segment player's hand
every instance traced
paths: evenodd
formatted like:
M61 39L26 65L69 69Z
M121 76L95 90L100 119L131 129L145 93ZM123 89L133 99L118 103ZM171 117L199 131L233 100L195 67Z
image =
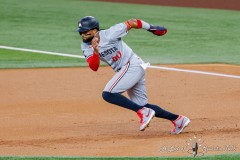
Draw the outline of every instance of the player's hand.
M98 49L99 39L98 37L94 37L91 42L93 43L91 43L94 50L94 52L98 54L99 53Z
M154 34L158 36L162 36L166 34L167 33L167 29L164 27L158 26L150 25L150 29L148 31L153 33Z

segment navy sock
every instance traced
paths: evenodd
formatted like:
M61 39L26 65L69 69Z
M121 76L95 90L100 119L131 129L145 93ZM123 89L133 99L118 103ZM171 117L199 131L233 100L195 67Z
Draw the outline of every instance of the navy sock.
M137 112L138 110L143 108L143 106L141 106L133 102L124 96L119 93L112 93L104 91L103 90L102 96L104 100L110 103L126 108L131 110Z
M119 93L112 93L104 91L103 90L102 96L104 100L112 104L114 104L131 110L137 112L138 110L143 108L143 106L141 106L135 103ZM173 121L177 119L179 115L177 115L167 111L156 105L150 104L145 105L145 107L153 109L156 113L155 116L160 118L169 119L167 120Z
M150 108L152 109L156 112L155 115L157 117L163 118L168 120L173 121L177 119L179 115L177 115L167 111L156 105L150 104L148 104L144 106L148 107L146 108Z

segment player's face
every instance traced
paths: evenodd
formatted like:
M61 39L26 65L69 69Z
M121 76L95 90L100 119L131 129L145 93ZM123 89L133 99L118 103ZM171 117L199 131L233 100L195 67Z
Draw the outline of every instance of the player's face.
M82 38L83 42L87 42L86 43L91 41L96 33L95 30L96 29L92 30L91 30L81 33Z

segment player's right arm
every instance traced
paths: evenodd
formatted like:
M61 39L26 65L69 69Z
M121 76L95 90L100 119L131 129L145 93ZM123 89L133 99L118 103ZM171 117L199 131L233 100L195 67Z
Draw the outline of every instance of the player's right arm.
M156 35L158 36L162 36L166 34L167 33L167 29L164 27L160 26L156 26L148 23L142 20L138 19L131 19L124 22L126 24L127 28L128 31L133 28L138 29L145 29L150 32L151 32Z
M88 62L89 67L94 71L97 71L99 67L100 63L100 59L98 51L96 52L94 48L92 47L94 46L82 46L82 49L87 62Z
M100 63L100 61L99 54L98 54L94 52L93 52L92 56L88 57L87 61L89 66L93 71L97 71L99 67Z

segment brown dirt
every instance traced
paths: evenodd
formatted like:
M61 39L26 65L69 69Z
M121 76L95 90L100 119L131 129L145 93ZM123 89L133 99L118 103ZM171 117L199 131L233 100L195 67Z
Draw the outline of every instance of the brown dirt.
M239 139L240 113L240 103L239 99L240 95L240 80L231 78L213 76L179 72L150 69L147 70L147 86L150 102L158 104L175 113L187 115L192 121L188 128L180 135L170 135L169 133L172 128L172 124L168 121L161 119L154 118L150 127L143 132L139 132L139 120L137 116L134 112L104 102L101 97L101 92L105 85L114 73L109 67L103 67L96 73L87 68L30 69L15 69L0 70L0 91L1 95L0 108L0 124L1 128L0 137L0 155L28 155L83 156L161 156L190 155L187 150L170 152L170 147L180 148L184 147L191 137L195 136L204 140L203 144L211 149L215 148L215 151L210 151L204 154L234 153L239 152L240 137ZM240 66L224 65L178 65L169 67L174 67L230 74L240 75ZM226 146L231 151L225 151Z
M101 99L101 92L103 88L108 81L114 74L109 67L102 67L99 72L95 73L86 68L31 69L16 69L0 70L0 124L1 128L0 137L0 155L5 155L82 156L168 156L183 155L190 156L188 152L189 147L185 148L187 140L195 136L202 139L198 144L202 144L199 151L205 154L239 153L240 115L240 103L239 99L240 95L240 83L239 79L228 78L179 72L148 69L147 74L147 86L150 102L158 104L175 113L184 114L191 118L191 124L181 135L170 135L169 132L172 128L172 124L165 120L155 118L148 129L143 132L138 131L139 123L136 114L120 107L108 104ZM155 0L145 1L139 0L137 3L173 6L227 9L240 10L239 0ZM216 72L221 73L240 75L240 66L222 65L178 65L174 67ZM136 3L137 0L115 0L130 3ZM204 145L208 150L201 150Z

